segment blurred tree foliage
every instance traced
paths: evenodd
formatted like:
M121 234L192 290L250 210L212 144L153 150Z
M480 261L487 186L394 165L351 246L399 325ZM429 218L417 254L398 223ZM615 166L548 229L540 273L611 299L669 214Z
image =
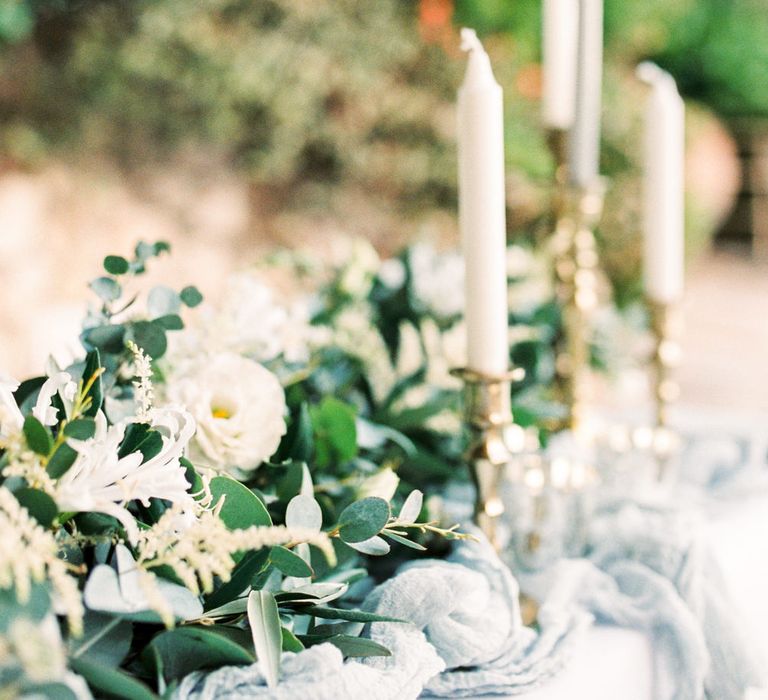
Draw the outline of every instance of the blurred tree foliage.
M669 39L655 54L655 60L675 76L683 94L701 101L727 117L768 117L768 2L764 0L698 0L686 3L688 10L683 17L670 28Z
M4 41L5 89L0 89L0 118L11 135L5 146L12 152L30 144L50 148L106 149L124 160L161 156L180 145L213 144L223 150L255 180L278 184L303 179L334 183L350 180L382 195L413 203L449 204L455 200L454 155L451 144L455 69L441 49L421 43L415 18L415 4L404 0L194 0L30 0L7 3L0 15L0 36Z

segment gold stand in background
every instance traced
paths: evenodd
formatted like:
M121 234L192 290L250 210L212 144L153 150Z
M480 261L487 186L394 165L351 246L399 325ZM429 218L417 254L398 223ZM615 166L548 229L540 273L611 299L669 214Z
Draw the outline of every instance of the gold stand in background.
M657 302L653 300L647 301L651 317L651 328L654 338L654 346L652 364L655 406L655 428L654 445L659 464L658 478L661 480L665 478L671 456L677 446L677 436L669 424L669 408L679 398L680 390L674 374L680 363L682 352L679 340L682 330L682 315L678 304Z
M569 189L564 192L564 203L552 240L557 298L562 310L563 322L563 341L557 353L556 368L568 412L563 426L577 432L583 424L589 397L590 344L592 336L594 316L598 306L600 281L599 258L593 231L602 211L603 191L602 182L598 181L593 187L582 189Z
M489 376L464 368L453 370L452 374L465 381L464 404L465 418L470 434L467 456L471 473L476 489L475 520L494 547L498 548L496 525L498 518L505 512L500 492L506 466L511 457L523 449L523 444L516 444L513 432L515 427L511 406L511 383L524 378L524 370L517 368L499 376Z

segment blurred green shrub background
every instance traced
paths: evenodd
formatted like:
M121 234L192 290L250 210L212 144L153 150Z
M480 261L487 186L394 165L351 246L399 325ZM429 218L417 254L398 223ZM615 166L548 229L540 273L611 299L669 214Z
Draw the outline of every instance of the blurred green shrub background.
M456 202L454 102L464 63L456 38L456 26L474 26L484 40L505 93L510 235L533 235L546 213L552 164L539 123L540 0L150 0L0 0L0 147L4 168L35 168L51 159L90 152L111 159L128 173L191 151L224 160L273 211L350 218L347 193L374 203L382 222L366 225L376 244L390 250L408 239L434 212L454 213ZM602 169L610 184L602 233L604 257L620 301L634 299L638 290L639 147L643 91L633 78L634 65L646 57L656 58L679 79L683 94L704 106L691 108L688 143L723 138L712 112L727 120L734 115L768 116L768 63L768 13L765 0L605 0L606 54ZM729 205L707 195L706 186L689 197L689 248L692 256L705 246ZM450 215L438 219L447 240L455 237Z

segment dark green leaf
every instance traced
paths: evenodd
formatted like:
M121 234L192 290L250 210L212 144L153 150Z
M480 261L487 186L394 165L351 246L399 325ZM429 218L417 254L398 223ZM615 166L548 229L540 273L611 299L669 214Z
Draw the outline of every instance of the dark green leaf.
M134 452L141 452L143 456L143 462L147 461L158 454L162 448L162 437L160 433L144 423L131 423L126 429L125 434L118 453L118 457L122 458Z
M91 418L79 418L65 425L64 434L68 437L80 440L86 440L91 438L94 436L96 427L95 420Z
M404 623L408 621L401 619L358 610L351 610L334 608L319 606L305 608L304 613L323 619L342 620L353 622L391 622Z
M278 684L282 645L282 636L280 620L276 602L274 597L269 591L251 591L248 598L247 613L259 666L267 682L268 687L273 688Z
M115 280L109 277L100 277L93 280L88 286L101 298L103 302L107 303L115 301L120 298L122 291L121 285Z
M298 638L289 630L285 626L281 627L282 643L282 651L289 651L297 653L304 650L304 646Z
M49 459L46 468L46 470L51 477L57 479L64 475L74 463L78 454L75 450L65 443L60 445Z
M53 446L53 439L49 429L33 416L27 416L24 421L23 427L23 431L27 444L31 450L40 455L47 456L50 452Z
M193 308L199 305L203 300L203 296L197 288L197 287L191 285L183 288L179 295L182 302L188 307Z
M298 577L311 577L313 574L312 568L298 555L285 547L280 546L276 546L271 549L270 558L273 565L283 573L289 576Z
M167 340L165 330L161 324L151 321L137 321L132 324L130 328L130 334L134 342L148 355L154 359L158 359L164 355L167 349Z
M310 462L314 451L314 434L312 421L307 404L302 402L297 410L292 416L286 434L281 441L275 456L276 461L292 460L296 462ZM297 495L298 490L289 496Z
M185 327L183 321L179 315L175 314L167 314L154 319L154 322L158 324L167 331L174 331L181 330Z
M91 662L113 668L117 668L129 653L134 628L130 622L119 617L86 610L83 633L80 638L71 638L69 642L70 655L76 658L81 657Z
M229 477L217 476L210 481L210 488L212 496L212 507L219 503L222 497L226 498L220 513L221 519L229 529L245 529L251 526L268 526L272 524L270 516L261 500L243 484Z
M27 509L30 514L36 519L41 526L47 528L51 525L58 514L58 509L56 504L52 498L45 492L34 488L22 488L15 491L14 495L21 505Z
M238 643L219 631L218 627L206 628L187 626L163 632L152 639L143 656L147 661L153 662L152 651L162 662L164 679L168 682L180 679L197 669L216 668L228 665L246 665L254 663L254 656Z
M185 469L185 477L191 487L189 493L203 497L204 485L202 479L193 464L186 457L180 458L180 463Z
M341 463L347 462L357 454L357 436L354 408L332 396L326 396L318 406L313 406L310 411L316 442L316 461L319 467L324 467L334 462Z
M107 697L129 700L159 700L157 696L144 684L120 670L109 668L99 663L81 658L70 658L69 664L73 671L84 677L92 689Z
M36 377L21 382L19 386L13 394L15 401L24 414L30 412L36 401L40 389L48 378L46 377Z
M343 541L350 543L362 542L378 534L387 523L390 516L390 507L386 500L376 497L369 497L348 505L342 512L338 521L339 534Z
M372 640L365 638L339 634L331 636L311 635L300 635L299 639L307 645L328 642L340 649L345 658L354 657L359 658L377 656L386 657L391 656L391 652L384 646Z
M104 396L102 377L98 376L92 384L86 396L91 398L90 404L84 414L92 418L96 416L102 405ZM85 386L102 368L99 350L95 349L87 353L82 379Z
M125 334L126 330L124 326L119 325L104 325L84 330L81 335L81 339L87 349L91 349L96 348L105 353L118 354L124 349Z
M103 264L104 268L109 274L116 275L121 275L126 274L129 270L129 263L123 256L109 255L105 257Z
M247 589L254 577L265 568L269 559L269 549L263 549L247 552L233 570L229 581L223 584L207 597L205 605L206 610L217 608L233 600Z

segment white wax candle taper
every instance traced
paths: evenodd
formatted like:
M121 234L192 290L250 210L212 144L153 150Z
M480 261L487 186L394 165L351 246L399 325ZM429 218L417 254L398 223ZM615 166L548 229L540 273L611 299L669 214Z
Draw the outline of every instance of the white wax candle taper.
M542 25L543 30L542 51L542 117L545 128L567 130L572 126L574 115L578 25L578 0L543 0Z
M465 270L467 348L468 368L490 376L506 373L509 364L506 262L505 189L502 90L494 78L489 58L473 29L461 29L462 49L469 52L466 74L458 95L459 214Z
M603 0L579 0L579 20L575 108L573 127L571 131L569 159L569 178L572 185L582 188L590 187L598 176L601 105L603 36Z
M651 300L661 303L675 302L682 296L684 281L684 104L678 93L674 78L652 63L646 62L637 67L638 77L650 86L645 113L643 199L644 261L644 285L646 294Z

